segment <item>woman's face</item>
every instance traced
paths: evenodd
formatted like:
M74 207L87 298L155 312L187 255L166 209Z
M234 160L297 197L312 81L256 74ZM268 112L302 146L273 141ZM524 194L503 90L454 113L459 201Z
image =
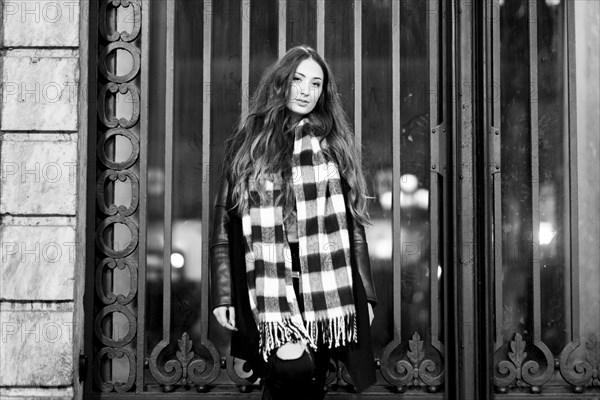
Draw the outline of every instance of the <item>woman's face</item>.
M294 116L300 118L310 113L314 108L317 103L322 92L322 87L324 82L323 71L319 64L311 58L307 58L300 63L295 71L287 102L287 107Z

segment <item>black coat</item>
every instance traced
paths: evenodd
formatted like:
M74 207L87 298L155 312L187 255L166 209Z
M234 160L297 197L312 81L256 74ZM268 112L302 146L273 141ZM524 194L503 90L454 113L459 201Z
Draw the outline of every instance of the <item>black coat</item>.
M258 376L266 376L268 367L259 352L259 335L249 303L246 275L244 239L242 229L242 223L237 208L230 210L230 184L227 178L223 176L215 205L213 232L210 248L211 262L211 296L213 309L220 306L234 306L236 311L236 325L238 331L232 331L231 355L248 361ZM345 364L357 391L363 391L375 382L375 364L371 340L367 300L374 306L377 302L373 282L367 243L364 228L360 223L355 222L347 208L347 218L351 249L353 286L358 328L358 343L332 350L332 356ZM342 179L343 192L346 198L348 187L346 182Z

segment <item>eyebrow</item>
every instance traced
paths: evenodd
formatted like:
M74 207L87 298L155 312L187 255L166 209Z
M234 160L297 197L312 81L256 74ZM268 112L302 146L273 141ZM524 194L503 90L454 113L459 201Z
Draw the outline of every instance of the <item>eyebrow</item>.
M295 72L295 74L301 75L302 77L306 77L305 75L299 72ZM312 79L317 79L322 80L322 78L320 77L315 77Z

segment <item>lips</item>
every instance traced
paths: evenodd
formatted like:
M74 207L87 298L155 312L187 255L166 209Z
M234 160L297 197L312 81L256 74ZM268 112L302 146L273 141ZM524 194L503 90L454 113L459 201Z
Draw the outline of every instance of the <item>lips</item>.
M296 100L297 103L302 106L305 106L309 104L309 102L304 100Z

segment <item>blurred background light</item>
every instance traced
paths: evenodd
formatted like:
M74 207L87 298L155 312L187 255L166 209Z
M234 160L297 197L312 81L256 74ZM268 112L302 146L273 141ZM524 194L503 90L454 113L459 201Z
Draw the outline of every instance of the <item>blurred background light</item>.
M401 190L406 193L412 193L417 189L418 185L418 180L416 176L412 174L403 174L401 177Z
M184 265L185 261L184 256L180 253L176 253L176 252L171 254L171 264L173 268L182 268Z
M549 222L540 222L539 235L539 241L540 245L547 245L551 243L552 239L556 236L557 232L554 229L553 225Z

